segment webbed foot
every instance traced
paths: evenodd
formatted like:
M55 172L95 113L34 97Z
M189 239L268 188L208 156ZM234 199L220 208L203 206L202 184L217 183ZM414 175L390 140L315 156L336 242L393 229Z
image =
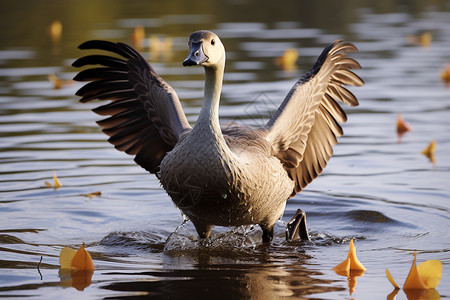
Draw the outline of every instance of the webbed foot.
M306 214L303 210L299 209L298 209L295 214L292 218L287 224L286 227L286 239L288 242L300 239L305 240L310 240L306 223Z

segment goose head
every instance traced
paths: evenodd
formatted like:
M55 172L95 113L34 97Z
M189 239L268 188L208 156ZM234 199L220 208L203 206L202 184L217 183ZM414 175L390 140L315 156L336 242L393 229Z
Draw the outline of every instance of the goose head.
M200 65L206 68L216 68L219 66L223 66L225 62L225 49L221 41L218 36L214 33L209 31L203 30L192 33L188 41L189 48L189 52L187 57L183 62L183 66L191 66Z

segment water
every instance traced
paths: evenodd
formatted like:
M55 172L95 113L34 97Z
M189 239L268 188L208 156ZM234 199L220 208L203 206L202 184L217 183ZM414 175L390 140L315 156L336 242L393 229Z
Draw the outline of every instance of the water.
M340 3L333 1L279 3L234 1L205 3L198 1L182 2L114 1L64 1L1 1L0 90L0 297L69 298L131 298L146 294L158 298L268 298L299 297L319 299L384 299L394 290L383 274L387 267L401 286L409 270L413 251L418 251L418 261L440 259L443 264L443 276L437 291L442 299L450 296L449 182L450 160L450 91L440 79L440 73L450 58L450 1L417 1L410 3L383 1L373 4L356 1ZM354 56L364 68L357 72L366 82L365 87L352 89L361 104L355 108L344 107L349 117L332 159L322 175L288 203L283 220L288 221L299 207L306 211L312 242L285 243L282 223L277 224L274 243L261 245L259 228L214 228L211 241L198 241L191 223L185 223L156 179L134 164L132 158L112 148L95 123L98 117L88 110L97 104L79 104L74 93L81 86L77 83L55 91L46 76L53 73L64 79L71 79L76 71L69 65L83 53L75 47L87 39L100 38L131 43L132 30L138 25L145 26L147 38L153 34L173 40L172 57L151 59L152 65L177 91L189 120L194 123L201 106L203 79L202 69L182 68L181 63L187 52L186 39L192 31L205 27L217 32L226 46L228 59L220 114L222 120L262 124L283 98L299 73L306 71L326 44L340 38L354 42L361 51ZM91 284L81 292L62 283L64 277L58 274L58 253L63 246L79 247L84 241L96 264ZM347 278L336 274L330 269L345 258L350 238L355 238L358 256L367 269L350 296ZM300 50L299 71L285 72L274 65L274 59L290 46ZM57 18L64 25L61 43L54 45L47 34L48 25ZM411 44L406 36L430 32L433 39L429 48ZM395 127L398 112L413 128L399 140ZM434 138L437 143L435 165L420 153ZM45 186L45 181L52 181L53 169L64 186L55 191ZM102 196L90 198L85 195L100 191ZM407 299L401 290L396 299ZM142 52L149 58L147 46Z

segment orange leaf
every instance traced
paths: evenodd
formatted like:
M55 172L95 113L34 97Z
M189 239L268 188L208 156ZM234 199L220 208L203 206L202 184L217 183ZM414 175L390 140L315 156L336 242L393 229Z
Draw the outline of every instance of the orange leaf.
M350 250L349 248L348 258L350 258L350 269L353 270L358 270L365 271L366 269L363 264L359 261L356 255L356 250L352 239L350 242Z
M338 275L345 276L349 276L350 272L350 267L351 263L349 257L342 262L333 268L333 269Z
M450 86L450 64L448 63L447 63L445 68L441 73L441 78L447 86Z
M354 245L353 238L350 242L348 254L347 259L333 268L334 271L340 275L346 276L350 275L349 272L352 271L365 271L366 269L363 264L359 261L356 255L356 250Z
M63 80L59 78L54 74L50 74L49 73L48 78L51 83L53 83L53 89L58 90L56 89L61 89L63 88L71 85L75 83L74 82L73 80Z
M420 277L416 264L416 254L414 251L413 255L414 255L413 263L411 267L411 269L405 282L403 286L404 291L405 290L410 289L427 289L426 285L423 282Z
M71 266L79 270L94 270L95 268L92 259L90 255L85 249L85 245L83 242L83 244L73 257L71 264Z
M393 278L393 277L389 271L387 270L389 269L385 269L386 275L389 281L394 287L395 289L399 289L399 286L398 285Z
M99 191L100 192L95 192L87 194L83 194L83 196L88 197L90 200L97 196L98 197L102 196L101 195L101 192Z
M134 28L134 31L132 37L133 42L136 48L141 49L142 49L143 41L145 38L145 31L144 27L140 26L138 26Z
M409 124L404 121L401 115L402 114L398 114L397 119L397 133L400 135L404 134L406 132L411 131L411 128Z

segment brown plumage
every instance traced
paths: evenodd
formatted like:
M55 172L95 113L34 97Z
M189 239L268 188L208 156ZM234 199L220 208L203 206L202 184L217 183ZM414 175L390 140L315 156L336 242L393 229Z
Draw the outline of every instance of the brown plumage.
M81 45L80 49L99 49L119 54L122 58L100 55L91 55L78 59L73 65L77 67L96 64L103 66L82 70L74 79L80 81L91 81L77 92L83 102L96 99L113 101L93 110L98 114L111 116L98 123L109 137L109 141L118 149L135 156L135 161L149 172L157 175L162 185L180 210L191 219L201 237L208 237L213 225L226 226L235 226L247 224L259 224L263 230L263 240L271 240L274 224L283 214L287 199L299 192L322 172L333 152L332 148L343 133L339 123L346 122L346 115L337 100L353 106L358 105L356 97L342 85L363 86L363 81L349 69L361 68L356 61L346 56L347 52L357 51L353 44L338 41L325 48L312 68L296 82L274 115L264 127L256 128L233 124L222 128L219 124L218 110L225 62L225 49L217 35L208 31L199 31L192 34L189 41L189 54L183 65L203 65L206 74L204 102L197 122L193 128L188 123L176 93L135 50L125 44L100 41L90 41Z

